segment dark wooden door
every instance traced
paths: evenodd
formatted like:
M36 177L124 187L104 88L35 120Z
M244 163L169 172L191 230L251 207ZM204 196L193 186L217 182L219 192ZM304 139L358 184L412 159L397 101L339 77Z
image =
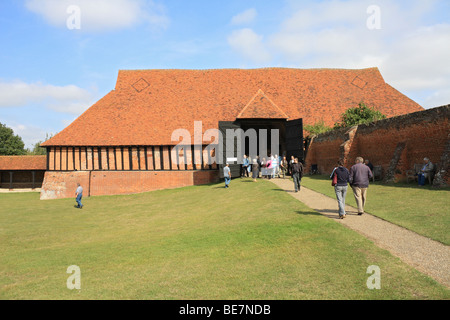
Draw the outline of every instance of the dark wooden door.
M286 150L288 162L292 156L297 157L300 161L304 161L303 138L303 130L302 119L298 119L294 120L286 121Z
M240 175L241 165L238 160L240 160L240 154L242 153L238 148L238 141L239 137L232 139L235 141L227 141L227 129L233 130L240 129L240 125L233 122L223 121L219 121L219 129L221 136L222 141L219 142L219 149L218 156L222 158L222 163L218 165L220 177L224 178L223 172L223 168L228 162L230 169L232 178L239 177ZM231 145L234 148L230 148Z

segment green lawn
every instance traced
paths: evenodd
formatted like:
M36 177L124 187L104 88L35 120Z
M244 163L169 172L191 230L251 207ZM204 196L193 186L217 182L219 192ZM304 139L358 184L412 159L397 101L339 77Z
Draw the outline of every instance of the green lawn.
M448 245L450 245L450 188L438 189L428 186L420 187L416 184L407 184L403 183L393 184L383 184L380 182L370 183L367 196L366 212L370 213L391 222ZM302 180L302 185L331 197L335 198L334 187L331 186L331 181L328 176L305 176ZM351 188L349 187L346 199L346 203L352 206L356 207L356 203Z
M95 197L83 199L85 209L73 209L74 199L40 201L37 193L15 194L0 194L0 299L450 299L449 290L415 270L362 236L334 221L316 213L268 181L253 182L249 179L233 180L228 191L220 184L159 191L136 195ZM67 266L76 265L81 268L81 290L70 290L66 288ZM365 284L369 276L366 271L370 265L378 265L381 271L381 290L369 290Z

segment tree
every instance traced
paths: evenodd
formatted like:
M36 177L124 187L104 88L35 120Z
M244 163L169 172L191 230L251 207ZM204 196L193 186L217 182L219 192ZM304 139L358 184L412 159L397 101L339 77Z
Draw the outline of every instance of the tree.
M321 120L312 125L305 125L305 129L309 134L310 135L318 135L329 131L333 129L332 127L328 127L327 124L326 126L323 120Z
M372 107L368 107L363 103L361 102L358 107L348 109L345 113L342 114L340 122L335 123L334 127L335 129L349 127L357 125L364 124L380 120L386 118L386 116Z
M46 155L46 149L42 147L40 147L40 144L44 142L42 141L40 141L34 144L32 149L27 149L27 154L30 155Z
M24 143L21 137L17 135L15 135L13 130L0 122L0 155L25 155L26 151L24 148Z

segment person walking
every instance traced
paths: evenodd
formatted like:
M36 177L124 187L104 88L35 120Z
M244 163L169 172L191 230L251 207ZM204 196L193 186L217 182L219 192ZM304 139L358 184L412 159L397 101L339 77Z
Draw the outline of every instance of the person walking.
M266 164L267 174L266 172L268 179L271 179L272 177L272 167L273 169L272 162L273 156L270 156L267 161Z
M224 176L225 182L225 188L229 188L229 184L231 180L231 171L227 162L226 165L223 169Z
M241 166L241 178L246 176L249 177L248 166L249 168L249 160L245 154L243 157L243 162Z
M80 183L77 183L77 187L76 192L75 191L77 205L74 207L82 209L83 208L83 204L81 202L83 192L83 188L81 187Z
M257 159L253 159L252 168L251 173L252 171L252 177L254 182L257 182L257 180L256 180L259 176L259 165L257 161Z
M343 220L346 216L345 207L345 201L350 175L349 171L343 165L343 160L338 160L338 166L333 171L330 177L332 180L336 174L337 178L337 182L335 186L334 185L336 197L338 202L339 214L339 218Z
M357 163L351 167L350 172L349 182L352 187L353 193L357 204L358 210L358 215L364 214L364 209L367 197L367 190L369 185L369 181L373 176L372 172L369 167L365 165L362 157L357 157L355 162Z
M265 179L267 174L266 161L266 160L263 156L261 163L260 162L261 166L262 178Z
M372 163L371 163L369 159L365 159L364 163L369 167L373 174L374 167Z
M287 175L288 167L288 163L286 157L284 156L282 161L280 163L281 175L282 173L283 179L285 179L286 173Z
M296 192L300 191L301 185L301 180L303 173L303 168L302 164L298 161L298 158L295 158L294 161L293 165L292 163L292 168L291 170L294 183L294 187L295 191Z
M258 178L260 177L261 169L261 161L259 156L256 156L257 161L258 165Z
M276 178L278 176L278 172L279 162L278 155L276 155L273 157L272 164L272 178Z
M292 168L295 162L295 160L294 156L291 156L291 158L289 162L289 175L293 176L292 175Z

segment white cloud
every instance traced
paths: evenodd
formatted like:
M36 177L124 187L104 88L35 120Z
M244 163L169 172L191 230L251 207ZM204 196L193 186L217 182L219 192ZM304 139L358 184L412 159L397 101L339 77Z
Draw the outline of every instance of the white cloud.
M265 47L263 43L263 36L256 34L253 30L248 28L243 28L245 29L236 30L231 33L228 38L228 42L231 47L237 52L247 59L255 63L262 63L267 62L271 60L271 55Z
M257 11L253 8L251 8L234 16L231 21L231 24L234 25L239 25L248 24L254 21L257 15Z
M58 27L67 27L67 21L73 13L73 11L68 11L68 7L75 6L79 8L80 27L80 31L95 32L121 29L131 27L141 23L145 22L151 25L165 28L168 24L169 20L164 11L164 7L156 4L152 1L136 0L32 0L26 0L25 5L27 9L43 17L45 21L51 25Z
M8 125L14 132L14 134L20 136L25 144L25 148L32 149L35 143L40 141L44 141L48 132L39 127L31 125L26 125L14 122L10 124L12 125Z
M367 5L360 1L349 1L345 2L339 1L324 1L307 5L303 5L301 9L295 10L289 18L282 22L281 29L285 32L295 32L309 30L317 28L323 28L327 26L339 27L358 24L358 23L365 27L367 17L366 13Z
M450 88L446 87L436 91L427 97L424 101L423 105L426 109L427 108L437 107L445 105L450 105Z
M385 74L407 89L428 89L438 87L447 87L450 82L450 62L449 58L450 46L450 24L442 24L433 26L418 28L409 34L400 39L396 44L392 45L390 57L383 64L383 69L385 69Z
M319 2L300 3L291 0L283 12L289 12L285 19L279 23L279 28L273 28L274 32L259 35L248 29L236 31L228 38L229 45L246 59L253 57L255 62L260 54L260 61L302 68L356 68L378 67L386 81L401 92L406 93L423 106L428 107L450 103L448 85L450 81L450 60L448 56L450 49L450 23L430 24L430 16L436 15L437 1L422 1L396 2L385 0L376 1L379 11L380 29L370 30L367 26L367 20L374 14L366 9L375 3L370 0L352 0L346 1L331 0Z
M0 107L19 107L29 105L43 105L48 108L58 112L63 112L73 114L80 114L92 105L94 101L93 93L74 85L60 86L39 83L26 83L22 81L15 81L13 82L0 82Z

